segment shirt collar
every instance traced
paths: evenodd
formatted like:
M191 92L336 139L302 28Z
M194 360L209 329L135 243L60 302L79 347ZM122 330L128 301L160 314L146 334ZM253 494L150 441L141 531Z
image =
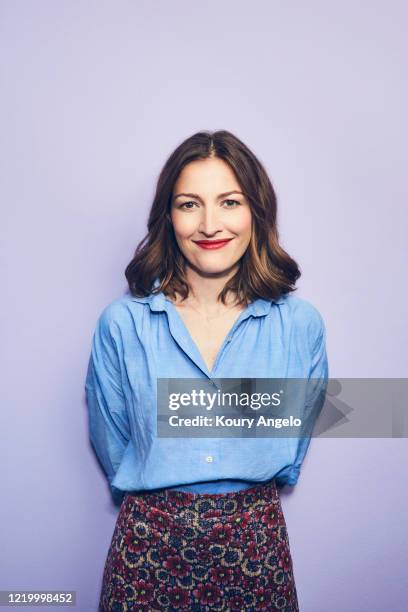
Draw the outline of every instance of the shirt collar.
M141 303L147 303L152 311L166 311L172 302L165 296L163 292L157 294L153 294L143 297L130 296L132 300ZM266 300L268 299L258 298L248 305L247 310L247 315L260 316L268 314L270 310L272 302L278 304L283 304L286 298L282 297L281 298ZM161 283L157 277L154 282L153 287L155 288Z

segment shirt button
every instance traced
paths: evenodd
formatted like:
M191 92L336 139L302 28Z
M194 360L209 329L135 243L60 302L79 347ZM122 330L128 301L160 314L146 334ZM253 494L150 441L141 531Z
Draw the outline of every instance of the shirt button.
M213 456L207 456L206 459L207 462L212 462L213 460Z

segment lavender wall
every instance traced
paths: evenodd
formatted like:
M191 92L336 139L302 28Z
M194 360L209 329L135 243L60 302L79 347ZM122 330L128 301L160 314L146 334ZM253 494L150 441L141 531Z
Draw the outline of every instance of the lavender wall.
M280 233L285 249L300 262L303 272L298 293L317 306L326 320L331 377L407 377L406 275L406 197L407 89L403 59L407 54L407 5L404 1L325 2L225 1L41 1L2 0L0 10L1 92L2 312L2 454L1 553L0 589L76 589L79 611L96 610L103 566L118 512L89 443L83 385L94 324L103 307L126 290L124 269L143 234L157 174L169 153L182 139L201 129L229 129L255 150L269 171L279 198ZM313 439L298 485L282 494L302 612L406 611L408 554L406 516L407 439Z

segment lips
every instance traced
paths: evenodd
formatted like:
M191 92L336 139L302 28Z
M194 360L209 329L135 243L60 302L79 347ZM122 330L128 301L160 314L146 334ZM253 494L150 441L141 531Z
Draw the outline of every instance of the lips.
M223 240L213 240L195 241L195 242L200 248L208 250L221 248L228 244L232 239L225 239Z
M195 240L196 244L203 245L210 245L221 244L227 242L228 242L233 239L224 239L222 240L210 240L196 241Z

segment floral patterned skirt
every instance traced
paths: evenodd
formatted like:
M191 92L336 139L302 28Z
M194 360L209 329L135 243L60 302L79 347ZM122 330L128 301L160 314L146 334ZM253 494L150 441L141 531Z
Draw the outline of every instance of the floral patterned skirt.
M141 611L145 612L163 611L197 612L224 611L269 611L298 612L298 602L287 530L275 481L235 492L219 493L196 493L166 489L143 492L128 492L123 498L105 565L98 612Z

